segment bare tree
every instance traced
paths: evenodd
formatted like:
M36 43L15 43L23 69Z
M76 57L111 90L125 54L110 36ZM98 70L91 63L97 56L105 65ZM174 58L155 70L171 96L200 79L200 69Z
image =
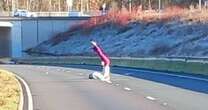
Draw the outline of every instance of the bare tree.
M27 9L31 11L68 11L67 6L67 2L68 0L0 0L0 10L5 11L11 11L14 4L15 6L15 8ZM125 8L129 7L129 3L128 5L129 0L72 0L73 2L73 9L76 10L98 10L105 2L109 8L109 5L110 7L112 3L116 3L118 7L118 8L122 8L122 6L127 7ZM197 5L201 6L203 4L203 0L160 0L161 4L160 8L161 7L162 8L166 5L178 5L182 6L189 7L191 4L196 6ZM150 8L157 9L159 8L159 0L131 0L132 4L132 7L139 7L141 4L143 8L146 9ZM13 5L12 6L12 1L13 1Z

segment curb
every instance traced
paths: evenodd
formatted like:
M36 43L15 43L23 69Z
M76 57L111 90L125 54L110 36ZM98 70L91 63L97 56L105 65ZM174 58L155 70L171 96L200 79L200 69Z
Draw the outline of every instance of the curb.
M19 76L15 74L16 77L22 82L25 87L27 93L28 101L28 109L26 110L33 110L33 101L31 91L28 85L25 80L24 80Z

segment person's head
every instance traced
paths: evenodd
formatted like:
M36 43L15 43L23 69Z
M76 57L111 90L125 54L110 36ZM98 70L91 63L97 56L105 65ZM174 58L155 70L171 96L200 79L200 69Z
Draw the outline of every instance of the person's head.
M92 72L90 75L89 73L89 79L94 79L93 76Z

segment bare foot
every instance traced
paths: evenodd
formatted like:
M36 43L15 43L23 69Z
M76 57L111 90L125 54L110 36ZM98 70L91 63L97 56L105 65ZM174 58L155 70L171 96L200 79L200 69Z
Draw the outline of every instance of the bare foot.
M104 76L104 80L110 80L110 76Z
M106 82L110 84L113 83L109 80L103 80Z

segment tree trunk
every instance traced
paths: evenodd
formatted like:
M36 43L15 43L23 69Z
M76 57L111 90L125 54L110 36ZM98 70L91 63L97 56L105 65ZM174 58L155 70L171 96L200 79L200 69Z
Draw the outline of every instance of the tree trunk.
M148 6L150 7L148 7L150 11L152 9L151 2L151 0L149 0L149 5Z

